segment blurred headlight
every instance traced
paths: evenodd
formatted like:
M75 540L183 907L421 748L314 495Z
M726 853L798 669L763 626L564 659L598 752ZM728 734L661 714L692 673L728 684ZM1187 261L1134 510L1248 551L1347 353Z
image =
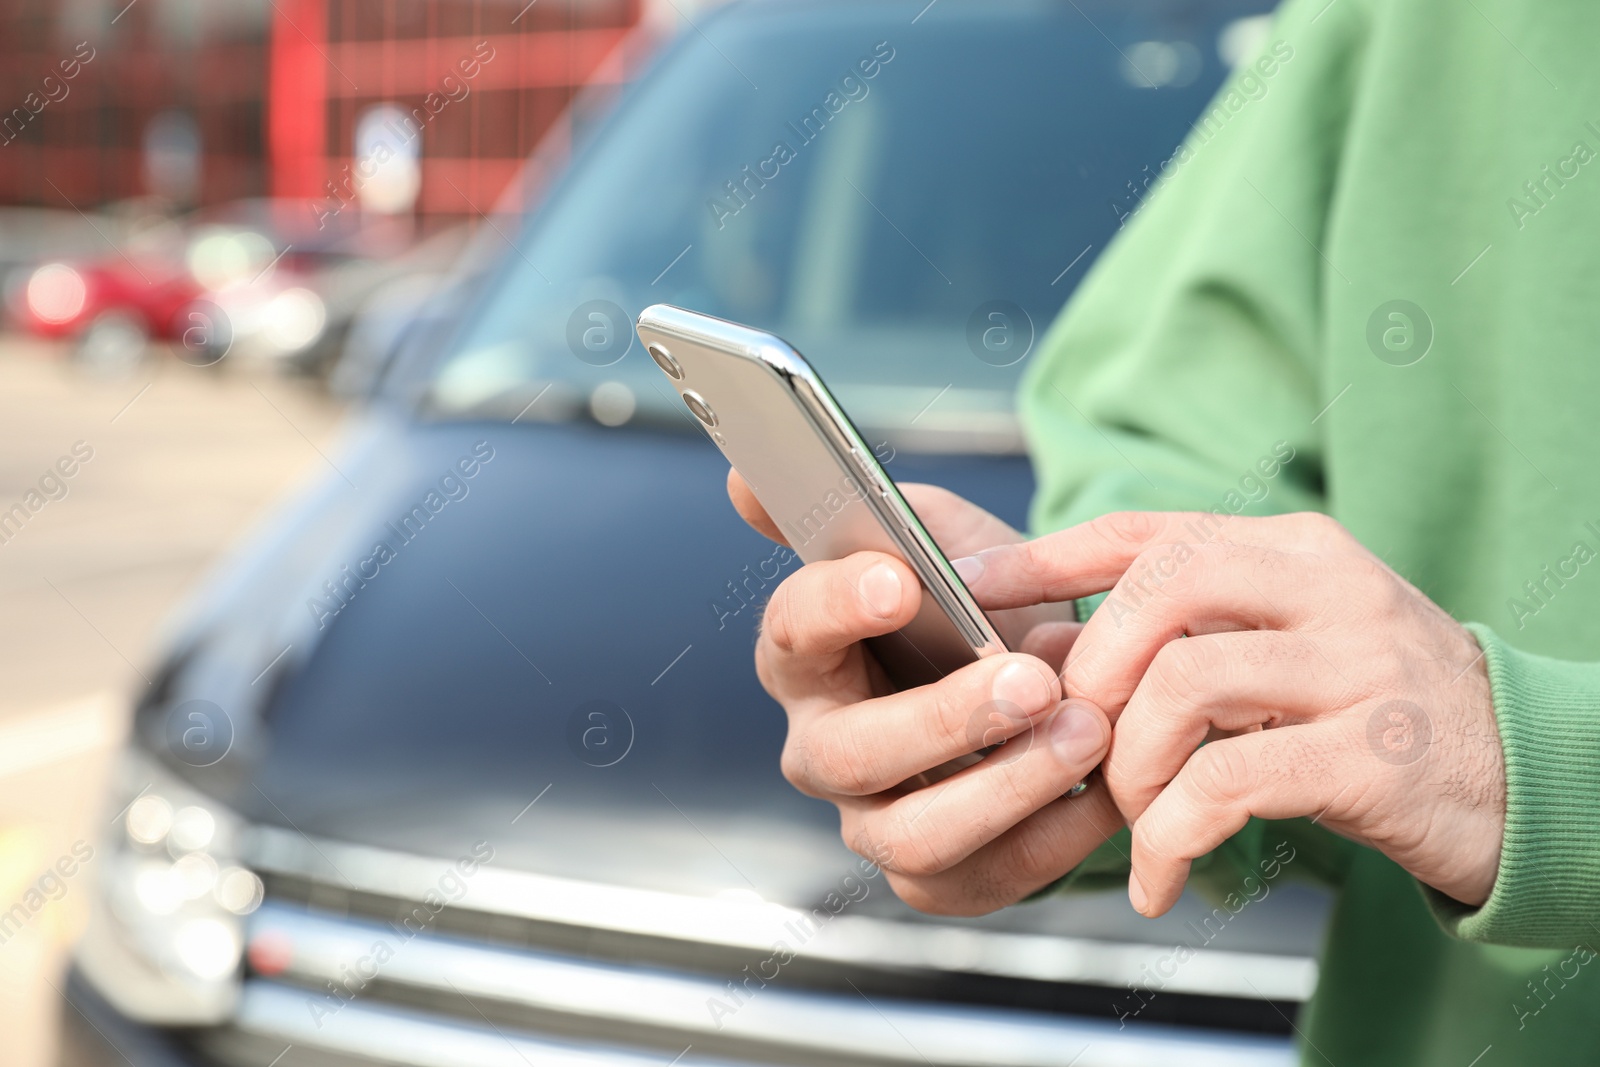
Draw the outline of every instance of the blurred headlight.
M176 932L174 946L177 954L189 971L204 978L220 979L233 973L238 965L241 953L241 935L235 926L215 919L196 919L185 922Z
M130 749L119 768L115 803L123 812L111 829L89 927L78 949L78 963L86 978L124 1014L144 1022L186 1025L213 1023L225 1018L237 999L244 937L241 918L259 907L264 892L259 876L239 864L234 854L242 828L239 817L180 781L146 755Z
M219 290L250 282L261 274L274 259L272 243L263 235L253 231L212 226L200 228L191 241L186 254L186 265L198 283L210 290Z
M165 799L157 795L138 797L128 809L125 821L125 829L128 835L135 843L149 845L160 843L166 836L172 825L172 807Z
M41 321L53 325L65 324L78 317L84 309L87 299L87 286L81 275L71 267L60 263L52 263L40 267L33 272L27 284L25 298L29 311Z
M203 849L210 844L216 828L216 819L205 807L189 806L180 810L174 815L169 833L169 843L171 848L180 854Z
M284 290L273 297L266 307L263 334L268 343L281 352L292 353L308 347L320 337L326 325L326 311L322 300L308 289L296 287Z
M231 867L221 872L215 892L218 902L231 913L242 916L254 912L261 904L263 897L263 886L261 880L254 872L238 867Z

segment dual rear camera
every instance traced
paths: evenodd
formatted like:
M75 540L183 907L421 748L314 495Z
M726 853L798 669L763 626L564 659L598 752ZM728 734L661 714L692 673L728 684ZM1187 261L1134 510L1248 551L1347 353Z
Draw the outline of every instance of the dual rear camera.
M667 374L675 380L680 380L684 377L684 373L678 361L663 347L657 344L648 344L647 352L655 363Z
M695 391L685 389L681 394L684 403L695 416L709 429L718 426L718 418L707 402ZM670 377L676 381L681 381L685 375L682 367L666 348L658 344L648 344L647 351L654 362Z

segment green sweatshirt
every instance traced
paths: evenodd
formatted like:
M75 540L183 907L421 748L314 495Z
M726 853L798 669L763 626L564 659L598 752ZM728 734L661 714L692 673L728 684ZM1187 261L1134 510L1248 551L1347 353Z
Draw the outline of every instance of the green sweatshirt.
M1304 1063L1460 1067L1600 1063L1600 661L1600 159L1600 4L1590 0L1286 0L1260 60L1239 72L1192 131L1045 338L1023 385L1022 410L1041 482L1032 520L1040 533L1118 509L1205 509L1227 514L1323 509L1475 633L1485 650L1508 775L1507 829L1497 883L1486 905L1472 910L1425 889L1388 859L1302 822L1252 825L1195 868L1200 888L1226 895L1285 839L1298 851L1286 870L1330 882L1338 893L1314 1001L1300 1025ZM1064 887L1125 886L1126 863L1115 839L1062 881Z

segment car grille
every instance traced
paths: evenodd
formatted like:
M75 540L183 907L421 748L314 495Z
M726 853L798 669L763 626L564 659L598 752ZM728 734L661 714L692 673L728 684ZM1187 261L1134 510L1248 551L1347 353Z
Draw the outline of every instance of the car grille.
M755 900L699 898L482 868L466 893L423 924L401 921L434 886L443 862L260 829L248 852L267 885L268 900L249 920L250 965L234 1021L193 1038L212 1060L240 1066L316 1067L368 1064L444 1067L652 1065L1009 1065L1017 1067L1171 1064L1279 1065L1293 1062L1291 1043L1281 1034L1239 1032L1222 1027L1261 1027L1261 990L1287 1012L1310 991L1316 973L1309 959L1208 951L1198 954L1152 1004L1188 1005L1191 1025L1152 1023L1153 1011L1124 1029L1107 1009L1161 950L1155 947L841 915L822 927L781 967L743 969L772 957L774 941L793 943L797 910Z

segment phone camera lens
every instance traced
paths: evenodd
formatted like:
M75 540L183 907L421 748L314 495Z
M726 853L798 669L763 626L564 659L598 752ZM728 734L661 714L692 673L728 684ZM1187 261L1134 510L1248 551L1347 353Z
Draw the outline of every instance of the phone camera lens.
M647 348L648 353L655 363L667 374L675 380L683 379L684 373L680 364L664 347L651 343Z
M718 417L700 395L691 390L686 390L681 394L686 405L697 418L708 427L715 427L718 423Z

